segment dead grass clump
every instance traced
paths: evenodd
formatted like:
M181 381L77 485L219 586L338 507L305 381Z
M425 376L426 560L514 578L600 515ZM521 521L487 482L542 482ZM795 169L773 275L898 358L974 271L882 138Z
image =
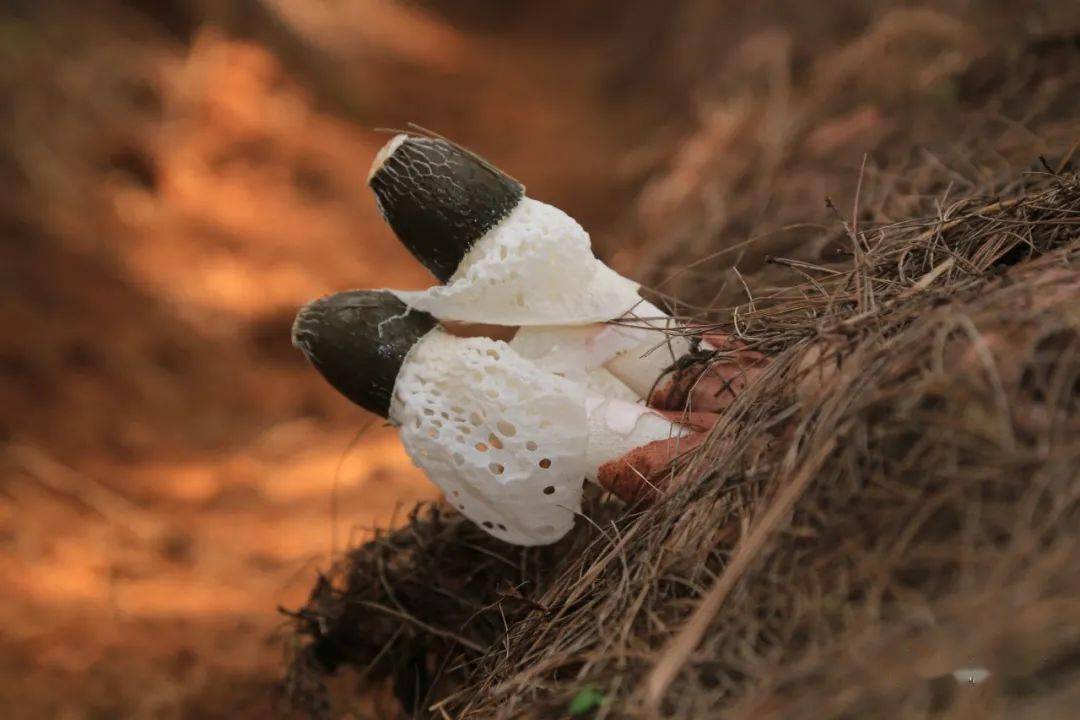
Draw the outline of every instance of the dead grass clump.
M994 12L965 12L958 4L938 3L936 9L899 7L894 3L858 3L791 26L748 22L725 49L721 65L706 71L723 82L701 93L696 127L673 152L660 152L666 165L650 175L641 192L634 221L626 233L638 241L613 248L627 268L646 273L647 284L696 307L695 314L747 300L734 269L761 282L786 283L791 273L764 263L770 255L819 263L846 262L844 236L830 231L835 215L821 201L829 195L849 216L856 193L859 197L857 222L893 223L938 212L938 205L1005 187L1019 168L1042 170L1036 159L1042 154L1055 170L1076 140L1075 118L1080 110L1080 55L1077 51L1077 12L1050 17L1031 4L997 8ZM712 47L714 24L689 25ZM702 67L713 54L701 53L693 67ZM790 8L782 14L800 11L820 16L813 8ZM733 9L716 5L712 12L727 16Z
M451 716L533 716L566 704L586 681L601 685L616 716L641 715L654 701L664 713L687 717L733 707L749 717L824 717L955 709L976 701L1018 712L1065 708L1078 691L1080 614L1075 602L1080 483L1080 272L1079 187L1073 175L1047 179L1042 191L989 205L976 202L948 218L862 230L848 228L856 259L846 272L801 267L808 281L734 316L745 339L774 353L769 372L740 398L715 436L713 448L735 448L721 456L705 451L682 472L681 487L663 503L629 520L607 552L571 559L538 601L553 611L511 627L504 652L488 654L473 685L447 705ZM931 679L974 664L994 673L977 697ZM812 392L793 392L808 373L815 373ZM765 450L754 439L777 436Z
M553 546L542 548L515 547L500 542L454 512L430 503L414 508L405 527L381 535L346 554L329 575L320 577L305 608L290 614L294 619L298 643L295 647L285 688L293 703L314 716L325 716L332 707L324 678L344 665L359 668L367 681L392 680L392 692L405 708L426 707L439 692L468 681L473 661L498 643L509 623L529 613L547 611L533 601L558 556L582 552L588 533L579 533ZM440 664L430 665L431 658L440 658ZM599 505L593 511L602 516Z
M738 308L724 328L774 357L765 374L739 397L702 451L680 464L669 496L652 508L587 525L553 552L488 548L481 534L435 513L354 553L341 590L322 584L305 611L309 655L325 654L326 627L335 627L334 658L369 663L397 634L413 637L427 653L423 666L445 679L428 703L451 717L544 717L562 712L590 685L603 696L599 716L702 716L722 710L739 717L949 716L1002 711L1025 717L1060 716L1080 697L1080 345L1080 177L1047 173L1014 197L960 201L935 218L871 227L842 226L854 259L846 270L799 264L802 282ZM990 679L980 686L959 686L950 673L973 665L991 670ZM500 587L527 579L517 611L502 613Z

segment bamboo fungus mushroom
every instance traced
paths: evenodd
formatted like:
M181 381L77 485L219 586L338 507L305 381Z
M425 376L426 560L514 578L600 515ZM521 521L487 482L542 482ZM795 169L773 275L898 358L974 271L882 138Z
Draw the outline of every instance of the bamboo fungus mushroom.
M666 339L662 332L678 329L677 322L639 296L639 284L614 272L593 255L589 235L575 220L559 209L525 196L525 187L483 159L443 139L398 134L378 153L368 177L382 214L403 244L444 284L421 292L394 292L411 307L427 312L444 321L521 326L513 346L539 360L538 347L578 343L588 364L582 373L604 366L644 399L664 370L690 350L690 342L677 335ZM636 326L598 325L616 319L632 320Z
M388 419L398 428L406 452L457 508L495 537L520 545L548 544L562 537L572 526L580 508L583 478L598 480L601 468L647 444L666 459L678 451L678 443L690 431L642 405L602 394L552 372L519 355L508 343L484 337L458 337L445 332L431 315L410 309L391 292L354 290L315 300L300 311L293 326L293 342L332 385L355 403Z

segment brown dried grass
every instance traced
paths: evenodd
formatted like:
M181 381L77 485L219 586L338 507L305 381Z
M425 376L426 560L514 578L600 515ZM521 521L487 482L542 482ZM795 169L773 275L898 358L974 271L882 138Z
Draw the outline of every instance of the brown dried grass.
M345 584L323 583L302 615L304 632L317 638L300 653L306 669L329 647L342 659L392 674L404 656L419 658L437 678L423 687L424 703L451 717L545 717L559 714L582 687L595 683L608 699L597 716L704 715L819 717L956 715L993 710L1028 716L1052 716L1075 704L1080 694L1080 476L1080 179L1074 172L1024 177L1003 200L961 200L933 218L874 227L846 227L854 258L847 270L799 266L806 281L742 307L723 327L774 358L767 372L734 403L706 447L675 468L671 492L656 506L629 513L599 502L573 536L551 550L502 548L459 520L430 509L405 528L353 552L338 571ZM991 680L976 688L958 687L947 673L973 664L991 669Z
M617 248L625 269L646 274L648 283L697 315L746 301L742 277L755 276L755 284L790 284L790 271L764 262L776 256L822 264L844 261L851 247L822 198L833 197L853 222L892 223L940 212L938 206L983 193L1003 191L1020 168L1041 169L1032 163L1042 154L1055 168L1077 140L1075 118L1080 109L1080 53L1076 53L1080 16L1048 18L1030 5L967 15L901 7L881 2L860 33L784 26L745 27L714 73L730 87L701 101L697 130L644 185L628 235L631 249ZM1015 32L1016 28L1047 25L1062 34L1033 36ZM850 212L856 190L861 194L857 216Z
M525 549L501 545L453 514L425 507L405 527L348 553L298 614L290 689L317 716L332 712L324 675L342 665L360 667L368 680L387 679L411 714L459 718L562 718L583 688L594 687L605 697L590 717L1065 717L1080 704L1080 320L1080 180L1074 168L1079 67L1070 36L1003 48L927 11L895 10L834 54L823 53L800 82L778 71L793 64L784 38L765 32L740 49L765 70L762 93L706 105L698 133L641 196L639 225L654 241L635 259L653 267L655 282L700 322L692 333L728 332L772 358L767 370L730 408L706 445L673 465L669 493L654 507L634 508L593 496L576 531L553 548ZM878 83L872 69L883 46L902 53L953 48L920 76L894 57L891 83ZM913 149L914 127L955 139L955 147ZM958 685L950 673L976 665L993 673L981 686ZM825 218L812 214L821 188L835 189ZM954 89L957 100L935 105L927 99L940 86ZM1026 174L1015 167L1043 154Z

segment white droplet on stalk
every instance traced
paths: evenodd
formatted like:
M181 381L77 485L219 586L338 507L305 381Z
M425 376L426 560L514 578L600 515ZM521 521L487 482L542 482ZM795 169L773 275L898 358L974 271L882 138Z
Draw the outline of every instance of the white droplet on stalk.
M991 674L986 668L965 668L957 669L952 673L957 682L968 684L979 684L988 679Z
M686 429L670 421L649 408L639 404L593 395L586 399L586 412L588 420L587 478L594 481L601 466L624 455L634 449L656 441L682 437L689 433Z

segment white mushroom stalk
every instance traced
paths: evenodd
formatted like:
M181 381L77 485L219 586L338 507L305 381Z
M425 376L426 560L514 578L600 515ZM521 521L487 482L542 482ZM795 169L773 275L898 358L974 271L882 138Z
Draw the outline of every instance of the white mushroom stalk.
M300 311L294 324L293 341L330 383L352 401L389 419L398 428L405 450L459 511L497 538L519 545L550 544L569 532L580 509L583 478L596 479L600 467L644 444L682 436L686 430L641 405L591 391L583 384L558 375L519 355L507 343L483 337L459 338L444 331L430 315L410 309L387 291L348 291L317 300Z
M432 314L440 320L522 327L514 347L539 360L537 348L555 339L562 345L582 341L588 361L583 373L605 367L643 399L663 372L691 348L683 337L666 337L656 330L669 331L678 328L674 320L639 296L639 284L616 273L593 255L589 235L575 220L559 209L525 196L524 186L479 157L443 139L398 134L378 153L369 175L369 183L375 193L380 210L403 244L445 284L417 292L392 291L409 306ZM619 319L633 321L638 327L596 325ZM589 327L584 333L569 330L573 326Z
M573 358L573 368L590 374L604 369L641 399L646 399L665 371L691 350L691 344L686 338L672 332L678 329L678 323L646 300L641 300L632 310L620 317L621 324L599 323L581 326L537 326L521 327L510 343L520 354L542 364L553 366L570 366L569 358Z

